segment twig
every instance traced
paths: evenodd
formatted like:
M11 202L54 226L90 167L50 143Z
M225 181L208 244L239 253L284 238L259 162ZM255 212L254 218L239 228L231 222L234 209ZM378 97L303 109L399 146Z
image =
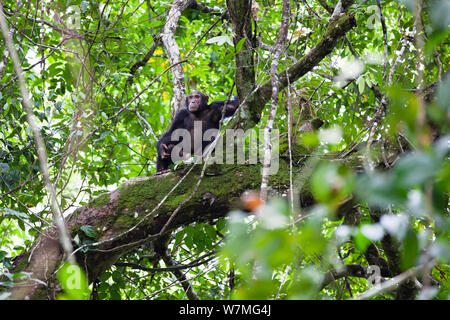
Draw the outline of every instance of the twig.
M229 11L224 11L221 16L208 28L200 38L194 45L186 55L185 58L187 59L191 54L196 47L200 42L221 20L225 17L228 12Z
M438 66L438 81L440 82L442 79L442 73L443 69L442 66L442 62L441 62L439 53L435 48L434 52L434 56L437 62Z
M158 140L158 138L155 134L153 130L151 125L149 123L140 113L138 109L138 106L136 106L135 111L136 114L139 119L144 122L153 138L156 143Z
M172 271L175 276L182 286L186 294L190 300L200 300L198 296L193 289L191 284L184 273L180 270L179 269L175 269ZM166 265L170 267L174 267L177 265L175 261L172 258L166 251L163 255L163 257L162 258Z
M202 265L210 261L216 257L214 256L210 258L206 259L203 258L213 255L216 251L211 251L198 258L197 261L194 261L190 263L182 265L180 264L175 265L163 268L156 268L146 267L136 263L134 263L118 262L114 264L115 266L128 267L135 269L151 272L164 272L169 271L171 272L175 270L181 270L198 266Z

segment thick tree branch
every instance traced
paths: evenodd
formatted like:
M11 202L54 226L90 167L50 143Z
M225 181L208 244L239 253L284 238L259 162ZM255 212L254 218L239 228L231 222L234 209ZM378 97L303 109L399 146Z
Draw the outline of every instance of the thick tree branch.
M80 228L85 225L91 225L96 231L95 238L89 238L95 244L87 244L79 247L75 250L78 263L85 268L90 283L96 279L122 256L144 243L158 240L180 227L196 222L214 223L218 218L223 217L230 211L238 208L241 204L240 197L245 190L258 190L261 180L261 165L228 165L224 164L207 166L201 184L196 186L202 171L201 166L196 166L185 176L187 169L149 177L138 177L130 180L111 193L105 193L74 212L67 222L67 229L72 239L77 236L82 240L87 240L86 236ZM63 253L56 228L51 228L43 233L36 241L32 248L16 259L14 271L31 272L33 278L17 284L10 290L10 299L37 299L54 298L61 288L54 285L56 272L63 258ZM269 176L269 185L275 185L281 193L283 188L289 189L289 161L280 157L278 174ZM359 162L360 155L357 151L347 158L353 164ZM306 188L302 188L300 196L302 200L310 197L310 191ZM185 201L187 195L191 194L194 188L198 188L189 201ZM301 174L300 166L295 170L294 175ZM303 201L304 205L311 205ZM395 157L389 153L389 157Z
M84 267L90 283L116 262L118 258L143 243L155 240L171 232L177 228L195 222L212 222L228 213L239 201L242 192L249 189L257 189L261 180L260 165L247 166L221 165L221 174L216 173L213 165L208 170L193 198L182 206L176 215L172 214L194 188L199 177L201 168L197 166L184 179L180 179L186 171L180 170L173 174L164 174L146 178L140 177L130 180L115 191L101 196L76 211L67 222L67 229L73 239L77 234L82 240L87 237L79 228L85 224L94 227L97 233L95 237L96 246L84 245L83 250L88 249L87 253L82 253L81 247L76 250L78 263ZM33 278L16 285L10 291L12 299L55 297L57 288L49 285L43 287L43 283L53 283L55 274L63 256L56 229L50 229L40 236L32 249L16 260L16 271L33 272ZM175 185L179 186L170 194L171 190ZM279 182L288 185L287 181Z

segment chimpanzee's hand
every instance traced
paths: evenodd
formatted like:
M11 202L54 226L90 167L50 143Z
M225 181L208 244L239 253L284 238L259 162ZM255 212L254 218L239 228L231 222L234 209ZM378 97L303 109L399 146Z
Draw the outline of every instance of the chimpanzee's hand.
M160 154L161 159L166 159L170 157L171 153L172 152L170 152L173 147L173 145L169 145L169 146L163 143L161 143L159 152Z

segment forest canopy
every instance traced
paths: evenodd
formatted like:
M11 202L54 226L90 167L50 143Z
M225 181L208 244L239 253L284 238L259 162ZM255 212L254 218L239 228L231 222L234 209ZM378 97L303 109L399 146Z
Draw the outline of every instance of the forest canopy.
M449 136L450 118L450 2L446 0L315 0L311 1L269 0L73 0L0 1L0 270L0 299L164 300L293 299L449 300L450 296ZM172 164L167 172L156 172L157 143L179 111L186 107L186 97L198 89L212 101L237 102L238 108L226 117L223 110L219 128L225 138L230 131L239 138L231 142L232 155L222 162L203 161L189 154ZM216 138L206 158L224 155Z

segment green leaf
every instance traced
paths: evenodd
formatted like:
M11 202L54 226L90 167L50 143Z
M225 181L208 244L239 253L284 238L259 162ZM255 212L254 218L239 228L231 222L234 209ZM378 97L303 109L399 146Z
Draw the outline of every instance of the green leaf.
M365 86L365 81L363 77L359 77L357 80L358 88L359 92L362 93L364 92Z
M9 165L6 163L0 163L0 172L3 173L7 173L9 170Z
M222 218L218 220L216 224L216 227L219 232L222 232L226 226L226 222L227 223L225 219L223 218Z
M85 300L89 297L89 291L88 286L87 279L83 270L76 264L71 264L66 262L57 273L58 279L64 290L64 294L56 298L60 299Z
M183 240L185 233L184 231L180 231L176 233L175 240L175 245L179 244Z
M205 230L207 235L210 240L214 240L215 239L217 235L216 236L216 231L214 227L210 225L206 225L208 226L205 226Z
M354 237L354 241L357 248L361 253L365 252L367 248L370 244L371 242L368 238L363 235L361 231L358 231Z
M423 183L434 176L437 171L439 167L439 163L430 155L422 152L418 152L406 156L400 159L396 165L394 170L395 176L395 184L400 187L407 189L412 187Z
M404 270L414 267L416 262L419 251L419 244L416 232L411 229L409 229L403 242L403 247L401 253L401 265Z
M194 242L193 241L193 237L191 236L186 236L184 240L185 245L190 249L194 248L193 247Z
M313 223L309 223L302 228L299 237L299 243L303 251L308 255L320 255L326 246L326 240L321 232L319 225Z
M237 54L238 53L242 50L243 45L245 41L245 38L242 38L236 45L236 49L235 53Z
M91 238L95 238L96 234L96 231L94 227L89 225L84 225L79 228L84 232L84 234L87 236Z

